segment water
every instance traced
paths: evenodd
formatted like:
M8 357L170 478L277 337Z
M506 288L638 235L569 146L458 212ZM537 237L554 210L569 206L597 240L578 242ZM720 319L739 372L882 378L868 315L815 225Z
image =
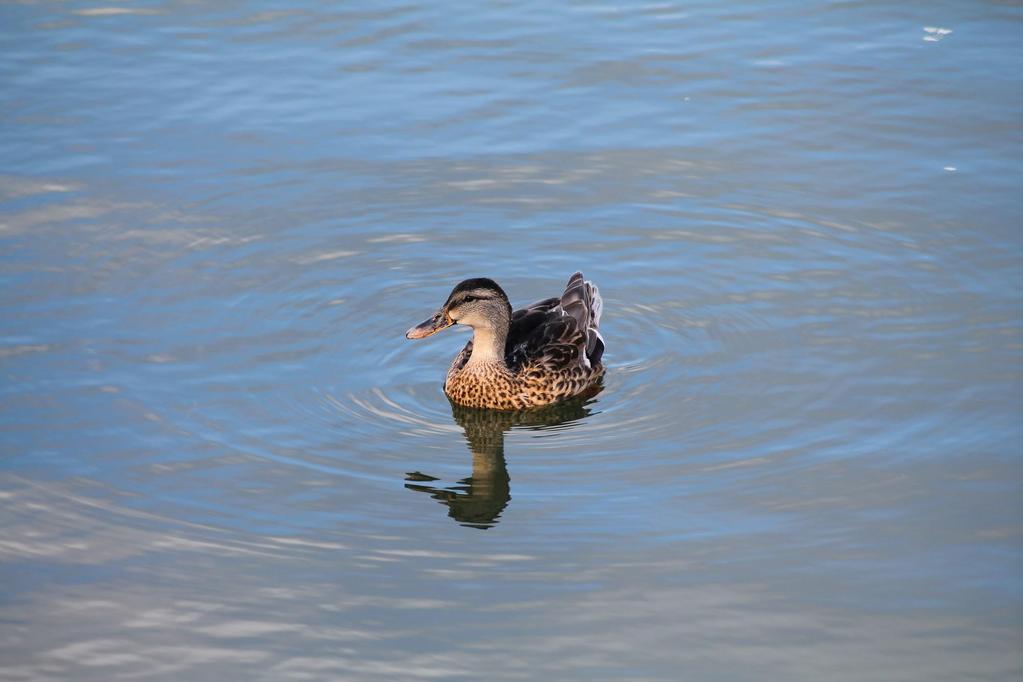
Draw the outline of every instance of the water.
M699 3L695 4L217 3L171 1L160 3L24 3L0 7L0 158L0 449L0 677L6 680L454 679L997 680L1023 677L1023 525L1021 521L1021 199L1023 10L1008 3ZM599 396L530 417L453 411L440 390L444 371L466 337L455 329L413 344L402 333L434 311L459 279L493 276L519 305L557 293L576 268L602 288L608 372Z

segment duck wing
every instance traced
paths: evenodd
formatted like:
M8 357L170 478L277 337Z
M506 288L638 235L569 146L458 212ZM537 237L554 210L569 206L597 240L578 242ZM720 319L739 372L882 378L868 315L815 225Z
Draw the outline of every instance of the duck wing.
M529 363L538 362L554 370L578 364L591 368L599 365L604 349L604 343L599 331L599 321L602 310L602 302L597 287L584 279L581 273L576 272L569 280L561 297L548 298L513 313L506 345L506 363L514 372Z
M472 354L473 340L470 338L462 350L455 358L449 371L456 371L464 368Z

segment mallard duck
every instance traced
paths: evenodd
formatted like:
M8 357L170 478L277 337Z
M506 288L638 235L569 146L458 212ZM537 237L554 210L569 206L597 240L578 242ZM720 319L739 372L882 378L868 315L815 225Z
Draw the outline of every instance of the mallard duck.
M591 391L605 371L601 361L604 345L598 326L603 305L597 287L576 271L569 280L561 296L545 299L513 312L507 296L497 283L487 278L468 279L455 286L445 303L434 316L405 332L408 339L424 338L455 324L463 324L473 328L473 337L451 363L444 385L444 391L453 402L470 407L506 410L519 410L548 404Z

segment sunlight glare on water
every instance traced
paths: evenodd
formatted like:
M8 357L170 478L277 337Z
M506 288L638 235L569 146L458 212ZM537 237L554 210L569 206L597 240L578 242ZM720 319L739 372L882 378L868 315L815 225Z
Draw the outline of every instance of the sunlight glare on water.
M913 680L1013 679L1023 672L1021 476L1021 146L1021 8L1002 3L566 3L549 6L457 3L85 3L2 4L0 228L0 483L1 677L12 680L447 679L674 679ZM451 406L440 388L450 360L468 339L462 328L411 343L403 331L433 313L460 279L493 277L518 307L558 293L578 269L603 292L607 371L600 394L531 414L480 413Z

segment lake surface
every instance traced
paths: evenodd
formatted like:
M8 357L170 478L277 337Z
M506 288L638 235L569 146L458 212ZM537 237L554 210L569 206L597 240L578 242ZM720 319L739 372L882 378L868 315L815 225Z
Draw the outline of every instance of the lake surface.
M1023 67L1023 7L1001 2L394 3L98 2L0 4L0 678L7 680L1002 680L1023 678ZM452 409L440 388L448 364L467 337L457 329L414 343L402 333L432 313L461 278L492 276L519 306L558 293L577 269L603 292L607 374L599 396L526 417Z

